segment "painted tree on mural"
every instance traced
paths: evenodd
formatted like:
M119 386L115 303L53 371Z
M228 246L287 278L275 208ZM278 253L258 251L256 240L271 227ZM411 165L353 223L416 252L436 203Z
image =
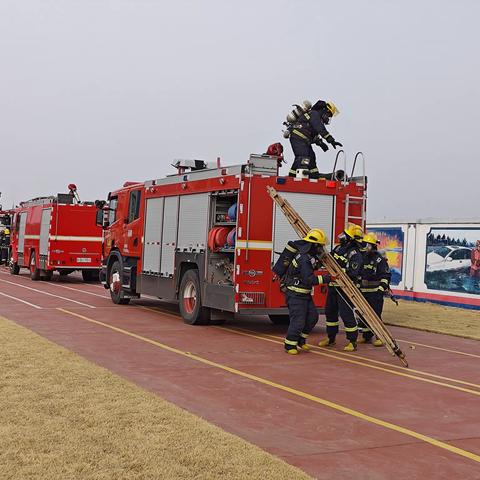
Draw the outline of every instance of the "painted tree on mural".
M436 235L432 232L427 235L427 246L453 246L474 247L476 242L469 242L464 236L462 240L460 237L456 238L448 235L443 234L443 235L438 234Z

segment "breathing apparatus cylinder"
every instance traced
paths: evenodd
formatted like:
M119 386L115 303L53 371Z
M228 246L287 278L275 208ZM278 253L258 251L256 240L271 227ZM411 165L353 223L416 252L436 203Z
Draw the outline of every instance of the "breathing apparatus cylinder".
M302 104L302 105L295 104L292 106L296 107L287 115L286 119L288 123L292 123L296 122L301 115L310 111L312 107L312 103L308 100L304 100Z
M280 278L284 276L291 262L295 256L299 252L294 242L289 241L287 245L282 252L279 257L272 270L276 275Z
M287 128L283 132L283 137L289 139L293 125L300 117L302 115L310 111L312 107L312 103L308 100L304 100L301 105L296 104L292 105L295 107L286 117L286 122L283 123Z

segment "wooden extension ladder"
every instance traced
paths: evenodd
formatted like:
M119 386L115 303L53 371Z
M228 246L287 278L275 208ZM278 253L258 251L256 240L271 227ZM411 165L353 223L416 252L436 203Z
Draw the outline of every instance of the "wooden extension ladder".
M394 356L398 357L403 366L408 367L408 363L404 354L391 334L388 330L383 322L368 303L361 292L338 264L330 253L324 248L322 253L320 259L330 275L335 276L337 282L341 288L342 293L349 301L356 316L361 318L381 341L390 353ZM289 203L289 202L279 195L273 187L267 185L267 190L270 196L279 207L298 235L302 238L306 236L310 228Z

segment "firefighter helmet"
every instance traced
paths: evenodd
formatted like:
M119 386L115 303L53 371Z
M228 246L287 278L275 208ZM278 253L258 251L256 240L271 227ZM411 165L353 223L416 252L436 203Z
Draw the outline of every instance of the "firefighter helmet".
M314 243L322 245L326 245L327 243L327 238L325 234L322 230L317 228L312 228L303 239L304 240L311 243Z
M377 238L375 234L373 233L366 233L363 237L363 242L374 245L376 245L379 243Z
M332 117L335 116L336 116L340 113L338 109L334 103L332 102L326 102L326 107L327 109L330 113Z
M7 228L5 228L4 233L6 235L10 235L10 230Z
M356 224L352 223L348 224L344 231L348 237L358 239L362 239L363 235L363 230L360 226Z

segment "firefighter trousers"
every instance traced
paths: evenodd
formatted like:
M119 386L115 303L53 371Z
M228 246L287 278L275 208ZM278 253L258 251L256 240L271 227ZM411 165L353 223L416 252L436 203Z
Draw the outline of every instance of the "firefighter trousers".
M339 315L341 317L345 327L346 336L349 341L354 343L357 341L358 333L357 323L354 315L352 309L346 299L345 294L342 295L338 292L337 287L329 286L327 296L325 310L327 335L332 343L335 339L339 329Z
M325 309L326 325L327 335L329 339L333 341L338 333L339 325L338 293L336 287L332 286L328 286L328 290L327 295Z
M384 302L384 296L382 291L378 291L374 292L362 292L364 297L375 312L380 319L382 314ZM361 320L359 320L358 325L362 330L363 336L366 340L370 340L374 335L370 328Z
M303 297L286 293L286 300L289 312L290 321L285 341L285 347L287 350L296 348L297 346L305 343L308 336L318 322L318 312L310 294Z
M316 162L316 156L311 144L295 135L291 135L290 141L295 158L289 173L289 176L296 176L296 169L305 169L309 171L309 178L319 178L319 174Z

